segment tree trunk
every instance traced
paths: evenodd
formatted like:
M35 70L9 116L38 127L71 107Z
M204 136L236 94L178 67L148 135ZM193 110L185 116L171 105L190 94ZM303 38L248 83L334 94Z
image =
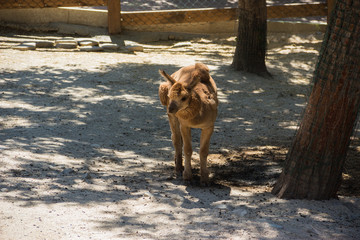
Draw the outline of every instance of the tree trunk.
M239 14L238 31L236 49L232 65L236 70L254 73L265 77L269 77L271 76L267 70L265 64L266 41L267 27L267 21L266 0L261 0L257 1L251 0L239 0Z
M360 0L338 0L326 33L314 75L314 85L303 118L285 162L283 171L271 192L281 198L331 199L335 197L342 180L342 170L360 106Z

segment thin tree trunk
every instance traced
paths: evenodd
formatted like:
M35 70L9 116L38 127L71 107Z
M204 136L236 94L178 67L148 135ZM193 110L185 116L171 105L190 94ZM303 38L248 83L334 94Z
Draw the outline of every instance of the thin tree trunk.
M356 121L360 106L360 0L338 0L331 20L326 33L314 75L314 85L300 126L287 157L283 171L271 192L281 198L327 199L335 197L341 183L343 167L350 141Z
M237 42L235 53L232 65L236 70L254 73L265 77L269 77L271 76L267 70L265 64L266 43L267 25L267 19L266 0L261 0L257 1L251 0L239 0L239 16Z

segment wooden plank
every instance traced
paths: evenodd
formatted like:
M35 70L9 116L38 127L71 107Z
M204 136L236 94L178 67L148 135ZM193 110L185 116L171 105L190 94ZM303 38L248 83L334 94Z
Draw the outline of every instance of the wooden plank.
M237 20L237 8L226 8L224 9L203 9L181 10L158 11L144 12L123 12L121 16L123 20L122 25L127 26L155 25L162 24L191 23L205 22L228 21ZM267 6L267 13L268 19L273 18L303 17L314 16L327 16L327 11L326 4L318 4L298 4L274 6Z
M224 21L228 21L237 19L237 8L228 8L224 9L206 9L176 10L162 11L140 12L122 12L122 24L127 26L148 25L166 24L183 23L208 22Z
M107 5L107 0L43 0L44 2L45 7L67 7L86 6L103 6Z
M87 6L103 6L107 5L107 0L0 0L0 9L21 8L35 8L56 7L66 7Z
M109 34L117 34L121 32L121 16L120 11L121 13L121 7L120 0L108 0L108 28Z
M267 11L268 19L273 18L283 18L300 17L321 16L326 16L327 14L327 7L325 3L317 3L313 4L293 4L285 5L273 6L269 6L267 7Z

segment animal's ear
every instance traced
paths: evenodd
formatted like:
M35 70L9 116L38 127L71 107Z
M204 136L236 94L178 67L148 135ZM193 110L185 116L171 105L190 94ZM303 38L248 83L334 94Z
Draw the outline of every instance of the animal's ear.
M172 85L176 83L176 80L165 72L164 70L159 70L159 72L165 79L165 80L169 81Z
M194 73L196 74L193 74L191 83L186 87L188 90L192 90L201 80L201 75L196 72Z

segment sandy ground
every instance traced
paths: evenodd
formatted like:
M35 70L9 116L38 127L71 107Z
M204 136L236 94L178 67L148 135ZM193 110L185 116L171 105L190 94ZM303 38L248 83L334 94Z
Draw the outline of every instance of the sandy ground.
M304 35L270 34L267 64L275 79L267 80L253 75L233 71L230 67L234 50L234 38L192 40L192 45L181 48L170 48L175 42L169 41L146 44L143 52L130 53L120 52L89 53L71 50L41 49L34 51L19 51L11 49L17 42L31 38L54 39L61 36L17 33L2 30L0 44L0 240L31 239L357 239L360 233L360 199L355 196L339 196L339 200L320 201L281 200L270 194L271 187L279 173L286 153L309 95L311 77L322 39L322 34ZM158 74L158 68L171 72L196 62L202 62L208 65L219 89L219 114L211 144L209 165L212 172L212 183L210 187L201 187L198 183L198 156L199 130L193 130L194 166L195 177L193 183L187 185L173 175L172 147L165 109L161 106L157 96L158 86L162 80ZM359 157L360 148L353 148L353 155Z

